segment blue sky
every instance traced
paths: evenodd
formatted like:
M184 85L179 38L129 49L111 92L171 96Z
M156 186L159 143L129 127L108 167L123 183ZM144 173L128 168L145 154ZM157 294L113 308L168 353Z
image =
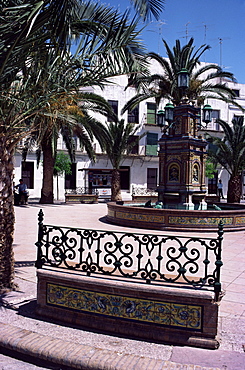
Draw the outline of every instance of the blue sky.
M165 9L161 14L159 22L155 21L148 24L142 34L142 37L149 51L154 51L166 57L162 41L163 37L172 48L177 38L181 40L183 46L186 42L186 38L194 37L196 48L205 43L211 46L211 50L207 51L203 57L202 61L221 64L224 69L234 74L238 83L245 83L245 0L165 0ZM129 0L120 1L112 0L108 1L104 0L103 4L109 4L122 11L131 4Z

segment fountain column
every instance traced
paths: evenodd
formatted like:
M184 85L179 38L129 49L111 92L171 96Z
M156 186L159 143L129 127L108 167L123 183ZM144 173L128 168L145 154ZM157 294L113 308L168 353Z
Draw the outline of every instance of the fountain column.
M205 200L205 196L207 191L205 183L206 141L201 136L197 136L197 124L200 117L200 108L185 102L174 108L173 122L169 125L168 130L165 129L159 143L160 148L159 153L159 171L160 175L158 191L160 201L167 207L168 205L172 208L194 209L206 209L207 207Z

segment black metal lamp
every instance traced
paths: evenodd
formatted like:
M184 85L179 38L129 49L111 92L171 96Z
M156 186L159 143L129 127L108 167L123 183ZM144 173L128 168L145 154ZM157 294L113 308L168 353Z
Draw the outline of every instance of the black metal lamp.
M205 122L207 124L211 122L212 118L212 111L213 111L211 106L208 104L206 104L203 108L203 122Z
M178 73L177 79L178 87L180 88L187 89L189 86L189 74L188 70L183 68L184 69L181 69Z
M171 103L167 103L165 107L165 121L169 122L167 123L173 122L174 118L174 105Z
M162 128L165 126L165 114L164 110L159 110L157 113L157 125Z

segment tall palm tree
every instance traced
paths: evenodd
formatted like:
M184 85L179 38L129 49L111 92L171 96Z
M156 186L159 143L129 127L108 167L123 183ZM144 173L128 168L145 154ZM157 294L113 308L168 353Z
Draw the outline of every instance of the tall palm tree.
M245 168L245 131L244 116L233 118L231 127L228 123L220 119L217 119L217 123L221 126L224 132L223 138L213 137L209 135L207 137L208 141L213 144L210 148L208 152L209 156L211 160L219 164L226 169L230 176L228 184L227 202L232 203L236 202L240 203L242 186L241 180L241 176L242 172Z
M103 141L102 149L104 150L108 157L110 161L113 168L112 174L111 185L111 201L121 201L122 199L121 195L120 176L120 166L123 161L142 137L146 135L146 132L136 137L133 136L141 129L141 124L127 123L126 125L124 119L117 120L115 116L113 122L107 122L106 126L101 127L99 133Z
M99 20L97 30L94 26L95 22L95 13L92 11L93 25L92 33L82 37L77 47L77 51L72 55L69 48L61 53L58 48L49 48L45 42L36 54L32 56L33 63L26 67L25 72L26 79L33 82L33 95L40 96L49 96L50 100L46 102L43 110L37 116L35 120L39 120L39 126L34 135L43 153L43 182L40 203L53 203L53 171L59 131L63 135L72 159L74 161L74 145L72 150L72 131L78 137L92 160L94 156L91 140L94 134L100 144L100 138L97 134L99 123L89 116L88 111L98 111L107 115L111 112L111 108L105 100L95 94L83 92L82 89L87 86L98 85L102 87L109 77L128 72L145 68L141 44L137 39L137 34L135 30L138 22L132 21L128 22L127 12L120 18L116 12L110 15L107 8L106 19L102 27L103 17ZM87 19L91 11L91 6L86 6L82 15ZM82 19L80 26L84 23L86 29L88 22ZM94 10L98 9L93 5Z
M0 146L1 150L0 175L0 210L1 214L0 227L0 288L13 288L13 242L14 222L13 193L12 189L13 181L13 160L14 150L19 140L28 135L36 127L32 125L32 119L44 106L45 99L49 100L50 96L33 97L27 92L30 85L24 80L25 70L31 61L35 52L46 42L51 47L59 48L60 51L67 50L67 46L71 45L72 38L81 34L79 27L82 17L81 2L77 0L47 0L39 1L5 0L0 3L0 99ZM123 57L126 65L128 59L124 57L131 51L130 47L122 54L122 47L117 50L116 45L116 40L120 40L118 32L114 34L108 23L106 28L99 30L106 40L105 34L109 32L116 38L109 44L114 47L110 55L112 59L120 64L119 54ZM142 10L141 3L145 9L144 16L147 17L152 12L157 14L162 5L162 0L135 0L138 11ZM94 22L87 22L86 32L82 33L88 38L92 34ZM89 58L89 64L87 69L92 76L91 59ZM92 36L90 44L95 45L96 41ZM100 56L105 59L106 49ZM98 7L97 17L99 18L101 12ZM135 46L133 36L131 47ZM107 13L104 6L104 17ZM85 28L86 18L82 30L86 29ZM134 64L133 58L130 67ZM97 59L97 66L100 60ZM87 51L91 51L88 46ZM117 52L113 52L115 48Z
M193 45L195 39L191 38L187 44L182 47L178 39L172 51L164 39L163 42L166 50L167 58L161 56L153 52L148 54L148 59L157 61L163 73L143 75L139 74L135 74L133 80L134 85L138 87L138 92L124 107L123 112L134 107L143 101L149 98L154 98L158 106L162 99L171 99L176 106L180 103L183 96L187 96L191 100L195 100L199 106L205 101L203 100L209 98L220 99L224 101L233 101L234 96L234 92L227 87L226 83L222 83L222 81L235 81L233 74L222 70L217 64L206 64L200 67L200 58L210 47L207 45L201 45L196 51ZM178 88L177 79L178 81L178 74L183 68L189 72L190 80L189 88L184 90Z
M15 84L1 92L0 97L0 291L2 287L9 288L13 288L13 252L12 248L14 227L13 191L13 177L14 163L13 159L16 146L21 139L31 132L31 128L34 128L34 119L35 115L41 108L42 102L42 98L36 100L29 94L27 89L24 89L23 85L20 81L16 79Z

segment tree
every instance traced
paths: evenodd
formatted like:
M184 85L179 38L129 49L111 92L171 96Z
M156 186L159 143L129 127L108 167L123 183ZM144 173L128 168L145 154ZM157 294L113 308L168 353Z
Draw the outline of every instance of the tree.
M222 79L226 80L235 81L233 74L222 70L223 69L215 64L209 64L199 67L200 63L200 59L204 52L211 48L207 45L202 45L196 51L193 45L195 39L191 38L187 44L182 47L178 39L172 51L164 39L163 42L166 50L167 58L161 56L153 52L148 54L148 58L158 62L162 70L162 74L152 74L145 75L139 74L135 74L131 82L138 88L138 93L123 107L123 112L133 108L141 102L149 98L154 98L158 106L162 99L171 99L175 105L178 105L183 97L186 96L191 100L196 101L198 105L203 104L204 100L208 98L220 99L226 101L232 101L235 96L233 91L227 87L226 83L222 83ZM183 68L189 72L190 80L189 88L184 90L179 88L177 84L178 74Z
M132 2L136 11L138 15L142 17L144 21L146 21L150 19L152 15L155 19L159 19L159 16L163 8L164 1L158 0L132 0Z
M102 138L103 142L102 148L106 153L113 167L111 183L111 201L121 201L122 199L121 195L120 176L120 171L119 173L120 166L127 154L131 154L130 153L137 143L146 133L145 133L136 137L133 136L140 130L141 125L137 125L130 123L125 124L124 119L118 120L115 119L115 121L107 122L107 125L101 128L100 134Z
M213 179L215 175L215 174L217 171L215 163L212 162L210 158L207 158L206 162L205 173L206 177L209 179Z
M64 174L68 174L68 175L72 173L71 168L71 161L68 155L63 152L59 152L61 153L57 153L55 160L54 171L53 173L54 175L57 179L57 200L59 200L59 195L58 178L59 176L63 176Z
M33 96L29 90L31 85L29 78L24 79L26 68L33 61L33 56L40 57L37 53L42 45L46 44L49 49L56 48L62 53L71 43L74 36L77 40L81 33L79 29L80 23L76 21L82 18L81 3L76 0L49 0L37 1L6 0L0 3L0 14L1 18L0 29L0 129L0 217L0 289L14 288L14 264L12 242L13 244L14 220L13 197L13 157L15 148L18 142L35 130L36 116L50 99L50 95ZM156 15L162 6L162 1L158 0L134 0L137 9L146 19L152 11ZM97 42L99 49L99 45L92 32L94 25L93 10L89 1L86 8L90 13L90 23L86 18L83 25L84 39L87 43L87 51L90 52L90 45ZM120 64L119 54L123 56L128 54L128 50L135 49L134 38L132 38L132 43L122 54L122 48L116 49L117 53L111 48L110 59ZM101 34L113 35L114 29L109 27L100 29ZM107 15L106 7L101 11L98 5L96 17L103 13L106 18ZM115 40L110 42L110 46L116 46L115 42L120 39L116 33ZM88 71L90 68L90 76L92 75L91 60L89 59ZM97 66L103 58L103 52L97 62ZM129 67L135 64L133 58ZM115 16L119 27L120 20ZM102 76L97 73L97 80ZM129 61L124 57L125 64ZM105 55L109 53L104 50ZM104 67L102 63L100 70ZM99 22L97 22L97 30Z
M242 172L245 167L245 131L244 116L233 118L231 127L227 122L217 118L217 123L221 126L224 132L224 136L221 138L209 136L208 134L207 139L208 141L213 144L209 149L208 153L212 161L218 163L227 170L230 176L228 184L227 202L229 203L240 202L242 185L241 180L241 176Z
M72 56L69 51L61 56L54 50L44 53L43 64L41 59L37 59L37 64L31 65L27 72L29 79L33 80L33 95L50 97L48 102L36 117L37 129L32 135L36 140L39 147L39 152L43 151L43 182L40 203L53 203L53 176L54 160L57 148L57 140L60 132L63 137L72 161L74 161L75 153L73 135L77 136L81 144L86 150L90 158L94 161L94 152L92 146L92 139L94 135L100 144L100 138L97 133L100 123L90 116L90 112L94 112L98 111L107 116L111 111L111 107L103 98L95 94L84 91L88 84L95 85L103 85L103 81L107 81L107 78L120 73L125 73L134 68L139 68L144 65L144 61L136 63L140 53L135 49L135 54L129 53L126 54L121 64L113 63L116 53L111 57L110 52L111 44L108 39L108 45L104 45L101 50L95 49L95 54L98 58L103 57L105 65L113 65L110 67L101 69L101 63L91 61L91 65L87 68L84 68L84 63L87 59L87 55L84 51L81 55ZM120 29L114 28L115 32L119 32L121 36L118 47L119 55L115 58L119 61L121 55L127 48L127 42L131 42L132 38L127 25L123 29L120 24ZM108 58L102 55L108 50ZM91 60L93 51L91 48L90 53ZM121 45L122 39L126 43ZM134 66L131 64L134 59ZM124 29L126 35L124 38Z
M15 85L1 92L0 97L0 288L13 288L14 271L13 267L14 261L12 245L13 241L14 223L13 190L13 176L14 164L13 159L16 146L20 140L24 138L30 132L36 112L41 108L39 106L40 100L34 100L28 95L28 90L24 90L20 81L16 80Z

